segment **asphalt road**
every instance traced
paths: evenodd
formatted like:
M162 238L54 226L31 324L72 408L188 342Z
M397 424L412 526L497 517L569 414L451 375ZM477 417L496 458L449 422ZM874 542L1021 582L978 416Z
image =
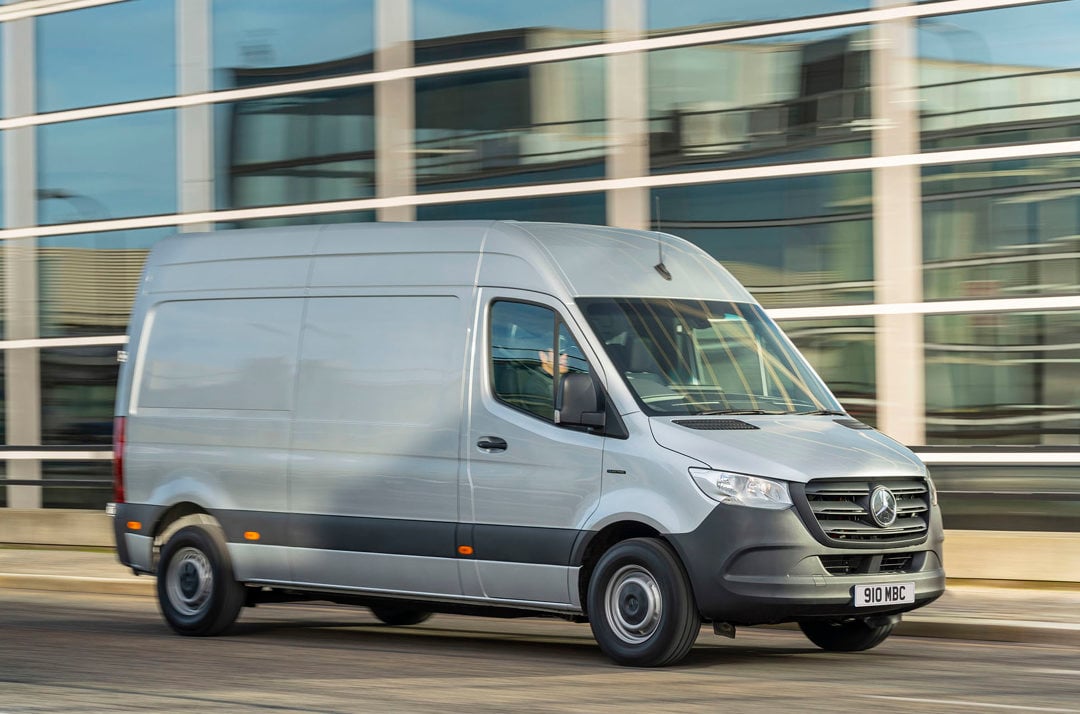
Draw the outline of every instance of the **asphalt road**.
M171 634L150 598L0 590L0 714L62 712L621 712L1049 712L1080 712L1080 648L1052 645L990 643L894 636L870 653L830 654L816 649L796 631L743 629L736 640L722 640L704 628L693 653L678 667L656 670L623 669L607 662L593 643L588 626L542 619L504 620L437 615L422 626L396 629L379 625L366 610L307 604L264 606L243 612L231 635L211 639L185 638Z

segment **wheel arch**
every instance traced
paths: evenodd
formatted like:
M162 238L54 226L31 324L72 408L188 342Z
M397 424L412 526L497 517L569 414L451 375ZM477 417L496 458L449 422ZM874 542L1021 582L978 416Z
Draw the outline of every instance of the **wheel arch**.
M154 540L153 545L153 570L157 572L161 549L173 533L189 525L209 525L221 528L220 522L204 508L199 504L189 501L182 501L169 507L163 512L154 525L152 532Z
M603 554L620 542L634 538L654 538L662 541L670 547L684 569L685 567L677 550L655 527L640 521L630 520L621 520L610 524L580 540L576 545L572 563L580 567L578 577L578 593L584 614L588 617L588 589L593 571Z

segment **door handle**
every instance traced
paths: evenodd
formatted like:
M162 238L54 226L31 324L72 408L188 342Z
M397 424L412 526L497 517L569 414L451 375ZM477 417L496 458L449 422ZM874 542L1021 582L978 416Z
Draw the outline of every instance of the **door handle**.
M485 451L505 451L507 448L507 442L502 438L491 436L484 436L479 439L477 443L478 448Z

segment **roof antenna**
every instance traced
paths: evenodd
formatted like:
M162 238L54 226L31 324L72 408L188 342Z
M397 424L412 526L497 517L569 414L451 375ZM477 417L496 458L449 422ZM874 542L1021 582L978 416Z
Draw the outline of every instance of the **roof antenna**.
M663 257L663 243L661 237L657 236L658 257L659 261L654 267L657 272L666 280L671 281L672 275L665 265ZM656 232L659 233L661 229L660 198L658 194L655 198Z

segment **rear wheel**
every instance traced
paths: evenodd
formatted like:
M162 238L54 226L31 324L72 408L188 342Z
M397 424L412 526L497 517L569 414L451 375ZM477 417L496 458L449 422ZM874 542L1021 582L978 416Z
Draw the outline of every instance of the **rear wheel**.
M805 621L799 623L799 627L811 642L826 651L851 652L868 650L880 644L890 635L896 624L892 622L872 626L864 617L840 621Z
M601 650L618 664L645 667L672 665L685 657L693 646L701 624L689 583L681 564L668 546L657 539L637 538L618 543L602 556L591 576L587 597L590 625Z
M424 610L392 605L379 605L370 608L375 617L385 624L392 626L409 626L423 623L431 617L432 613Z
M179 530L169 538L162 550L158 569L157 588L158 603L164 617L173 630L181 635L208 636L219 634L234 623L244 603L244 587L235 581L223 533L219 527L204 525L191 525Z

